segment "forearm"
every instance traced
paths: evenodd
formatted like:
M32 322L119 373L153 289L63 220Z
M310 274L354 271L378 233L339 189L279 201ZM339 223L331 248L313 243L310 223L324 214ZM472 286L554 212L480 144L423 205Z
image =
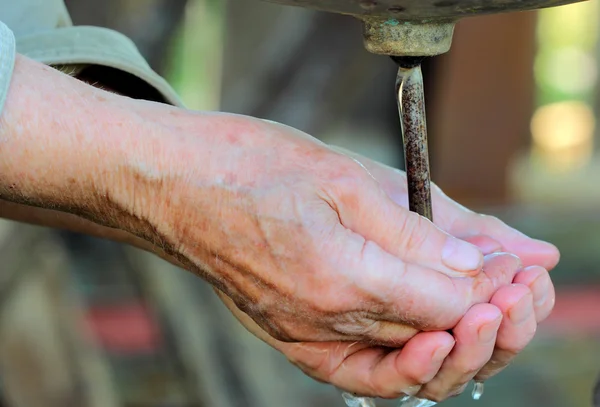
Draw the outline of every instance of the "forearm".
M22 57L17 57L12 80L0 122L0 199L9 202L82 215L89 219L114 217L116 210L108 205L120 179L120 171L128 160L127 145L129 139L127 130L135 116L122 114L112 106L111 95L84 84L51 68Z
M103 226L74 214L84 213L91 218L104 218L102 211L106 210L106 195L110 195L108 184L118 178L119 161L127 159L121 154L113 136L123 136L124 126L115 115L114 109L103 111L102 98L112 96L60 73L51 68L22 57L17 57L12 80L0 124L0 217L17 221L78 232L125 243L147 250L152 248L149 243L124 230ZM115 128L122 130L115 133Z
M170 194L162 185L164 179L173 175L170 170L169 135L178 124L179 110L163 105L137 101L98 89L24 57L18 57L6 103L0 119L0 217L33 224L79 232L128 244L154 253L180 267L179 262L153 243L157 237L154 232L154 226L146 215L150 211L162 206L163 193L167 198ZM151 119L166 114L170 119L169 124L153 123Z

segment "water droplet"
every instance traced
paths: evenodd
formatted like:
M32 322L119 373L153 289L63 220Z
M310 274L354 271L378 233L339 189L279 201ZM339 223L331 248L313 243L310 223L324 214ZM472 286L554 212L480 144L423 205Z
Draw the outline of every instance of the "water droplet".
M400 400L400 405L399 403L398 407L431 407L436 405L437 403L429 400L417 398L413 396L406 396Z
M369 398L357 397L351 394L347 393L343 393L342 395L347 406L348 407L376 407L375 402L374 400Z
M479 399L483 396L484 390L484 383L482 382L475 382L474 387L472 393L472 398L475 400L481 400Z

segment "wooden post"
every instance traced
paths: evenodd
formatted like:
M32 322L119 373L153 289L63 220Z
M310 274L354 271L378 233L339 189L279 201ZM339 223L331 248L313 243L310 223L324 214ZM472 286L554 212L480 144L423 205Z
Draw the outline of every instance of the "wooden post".
M432 150L436 153L432 158L433 180L452 197L467 205L495 205L508 203L507 167L514 154L528 142L530 118L532 114L534 89L533 66L535 50L535 12L524 12L465 19L458 24L451 52L438 58L436 63L433 96L428 107L429 127L432 134Z

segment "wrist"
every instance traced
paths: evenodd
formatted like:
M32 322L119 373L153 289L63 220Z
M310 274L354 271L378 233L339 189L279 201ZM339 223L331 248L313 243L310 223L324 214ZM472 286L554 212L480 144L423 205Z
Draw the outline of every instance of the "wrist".
M93 220L101 215L101 208L105 203L108 186L114 180L123 156L119 151L119 143L114 141L125 131L125 114L111 107L111 100L114 96L84 84L51 68L18 55L0 125L0 198L12 202L80 214Z

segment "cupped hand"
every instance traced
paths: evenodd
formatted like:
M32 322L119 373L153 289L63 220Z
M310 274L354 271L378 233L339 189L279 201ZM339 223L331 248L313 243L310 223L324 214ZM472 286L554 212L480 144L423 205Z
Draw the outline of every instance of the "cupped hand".
M439 331L420 332L410 339L404 346L397 348L379 346L365 342L348 342L288 343L276 340L263 330L247 315L238 309L233 302L222 293L216 292L234 315L250 332L283 354L306 374L319 381L331 384L341 389L361 396L394 399L410 395L439 402L462 393L471 379L486 380L502 371L515 356L532 340L537 326L549 313L553 304L553 289L545 294L533 294L526 282L534 281L547 275L547 271L539 267L531 267L517 273L524 284L513 284L500 288L488 304L477 304L470 308L451 332ZM498 253L486 256L484 271L492 275L503 269L519 270L520 261L513 255Z
M555 305L555 292L548 271L555 267L559 260L559 253L554 245L531 238L508 226L497 218L476 213L460 205L445 195L438 186L432 185L432 194L434 222L445 231L475 244L486 254L497 252L509 252L522 258L524 269L515 275L512 285L500 288L490 301L493 309L488 305L475 305L453 330L456 345L436 376L418 391L419 397L439 401L461 393L471 379L484 381L501 372L527 345L533 338L538 324L548 317ZM334 147L339 151L351 156L363 165L381 185L391 199L401 206L408 207L405 173L343 149ZM494 331L494 322L490 322L485 329L479 318L487 318L491 319L491 315L500 315L499 330ZM482 339L487 333L489 340Z
M538 324L548 317L554 305L555 293L547 270L538 266L531 266L517 273L513 284L500 288L494 295L489 304L478 304L472 308L452 331L456 344L452 351L444 362L436 376L422 387L418 393L419 397L439 402L462 393L471 380L485 381L501 372L531 341L534 337Z
M388 352L374 346L421 348L409 362L420 365L426 352L438 350L454 341L445 331L453 328L472 311L474 305L491 302L500 288L510 285L521 265L516 257L503 255L500 264L480 272L484 257L478 248L455 237L441 226L457 231L462 218L452 211L469 212L449 205L447 224L434 224L406 209L395 197L397 181L392 175L391 189L368 164L335 151L307 135L287 127L250 118L223 114L193 114L172 109L167 116L161 106L139 111L148 130L145 135L144 154L137 155L133 168L134 192L119 205L130 208L138 221L136 233L151 241L190 270L202 274L273 341L321 347L325 343L367 342L369 357L354 357L360 372L374 355L384 360ZM431 366L417 375L419 385L435 378L439 367ZM544 243L533 242L534 254L550 257L556 253ZM492 228L486 235L508 246L515 241ZM463 226L462 238L476 238L479 234L469 230L474 217ZM341 387L355 375L351 374L339 381ZM482 317L481 323L496 322ZM519 236L522 242L532 240Z
M407 394L438 401L443 400L462 391L465 385L490 361L500 335L504 341L501 345L514 349L524 346L531 338L533 320L527 315L524 327L503 323L503 312L497 305L478 303L468 310L451 333L440 331L420 332L409 340L404 346L397 348L379 346L365 342L350 342L288 343L276 340L265 332L223 294L218 293L222 300L244 326L255 335L282 353L305 373L317 380L332 384L343 390L365 396L395 399ZM500 289L495 296L498 302L504 301L511 309L524 303L519 312L531 310L531 295L525 286L508 286ZM510 270L517 272L520 268L520 261L514 256L507 254L494 254L486 257L484 272L490 276ZM496 369L490 376L502 369Z
M401 346L422 330L445 330L453 328L473 304L488 302L499 288L512 282L516 271L512 268L499 269L493 273L480 273L484 257L477 247L454 237L430 222L394 202L363 165L301 132L284 126L246 117L223 114L196 114L174 110L169 115L159 114L165 108L153 106L140 114L153 130L146 132L143 152L152 152L148 156L138 155L133 179L139 187L127 202L139 219L148 221L140 230L189 269L199 273L230 298L263 329L276 339L289 342L363 341L388 346Z

